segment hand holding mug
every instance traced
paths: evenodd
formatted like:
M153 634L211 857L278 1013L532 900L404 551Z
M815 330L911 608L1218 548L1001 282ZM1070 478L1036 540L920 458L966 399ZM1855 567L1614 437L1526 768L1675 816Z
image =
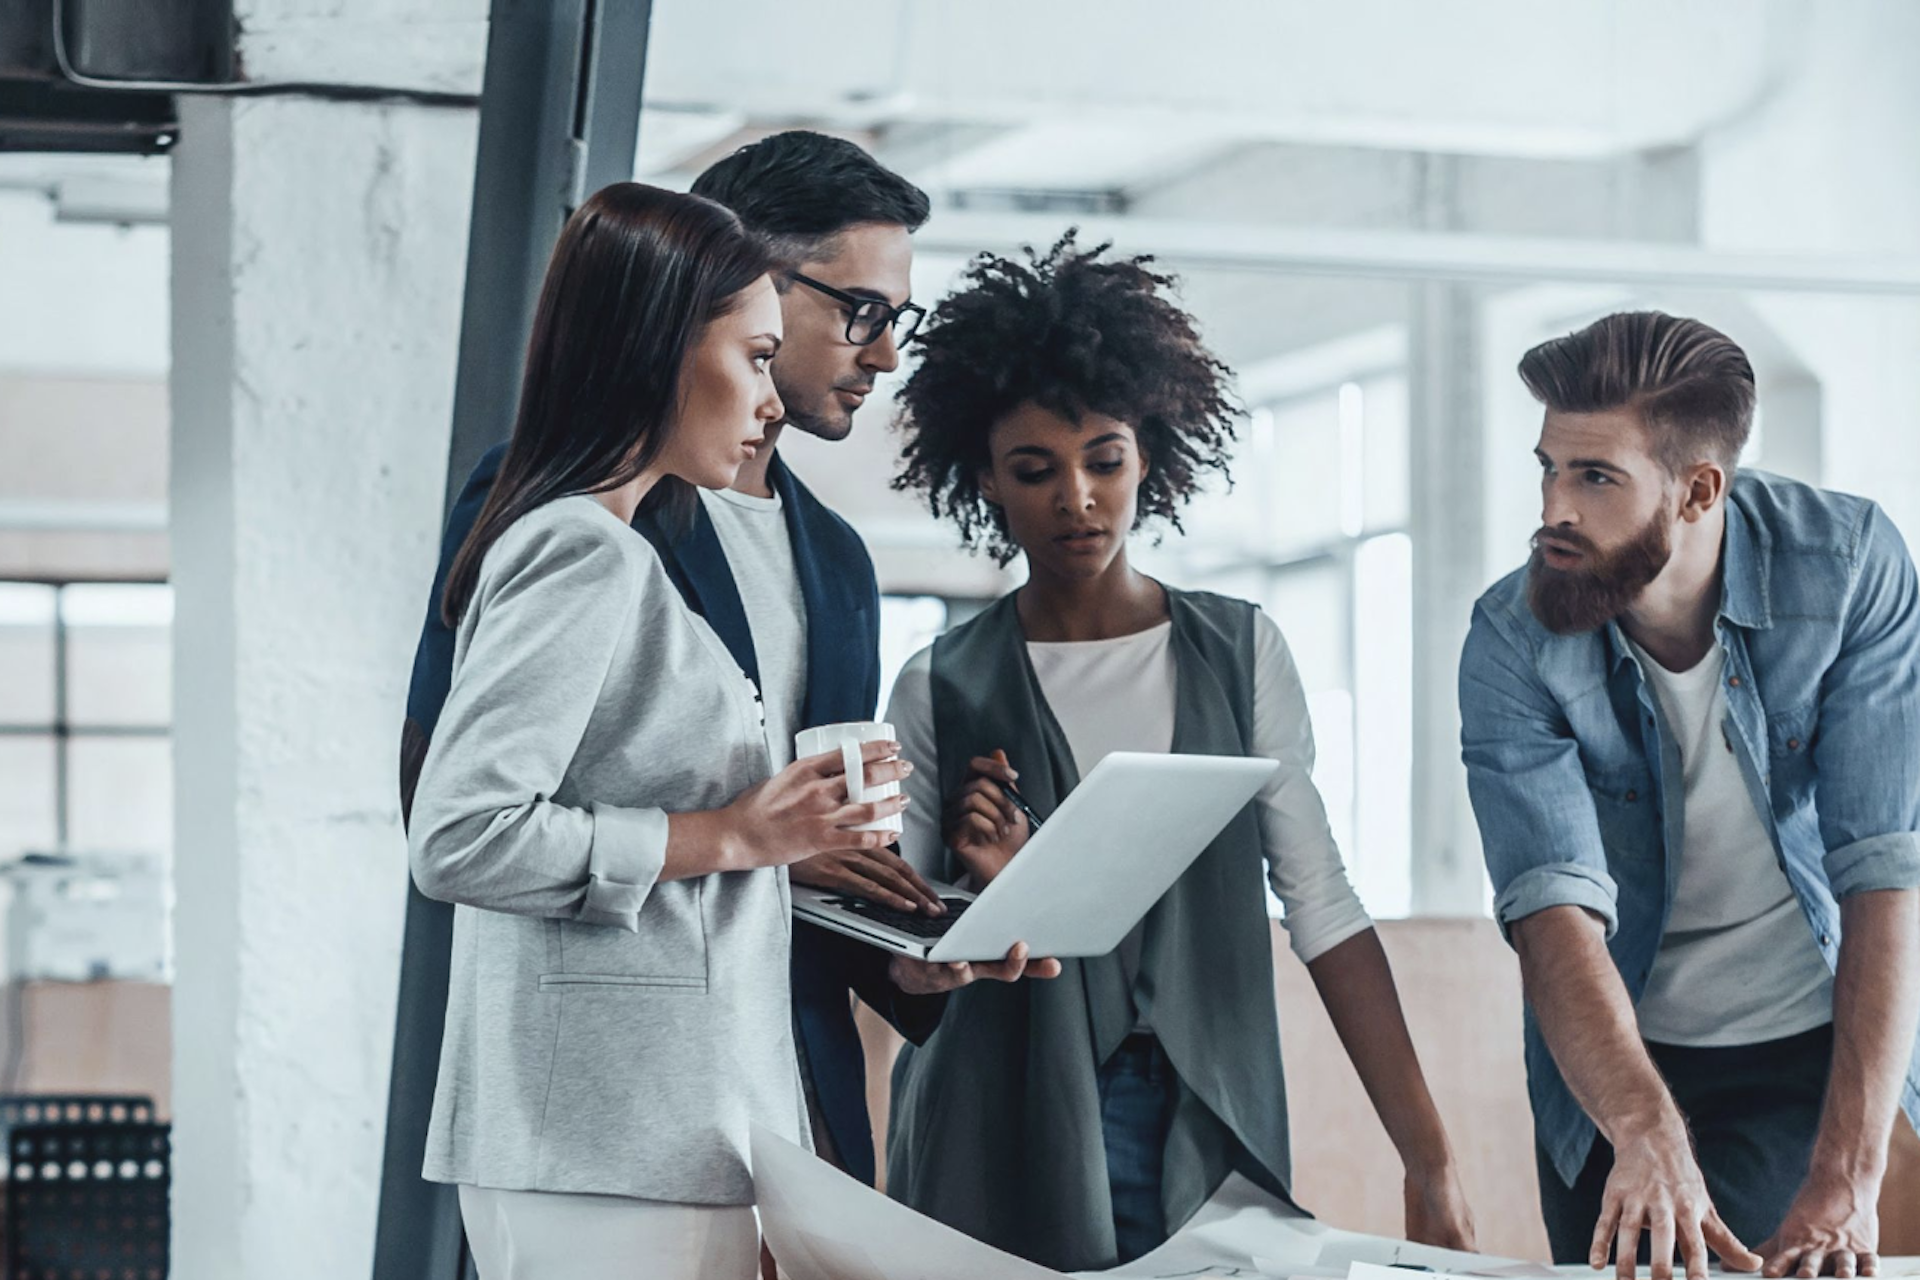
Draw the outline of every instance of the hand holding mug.
M783 866L828 850L847 849L878 850L893 842L899 815L909 802L897 785L914 771L911 763L898 758L898 744L888 739L841 744L832 750L800 758L772 778L745 791L725 808L732 841L743 867ZM892 794L878 794L889 787Z

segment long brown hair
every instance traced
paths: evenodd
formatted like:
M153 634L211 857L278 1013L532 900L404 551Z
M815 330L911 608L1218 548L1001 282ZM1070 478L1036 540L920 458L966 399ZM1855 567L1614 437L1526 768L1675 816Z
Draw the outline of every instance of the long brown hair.
M743 290L775 267L769 251L744 231L736 215L711 200L630 182L612 184L594 195L568 219L550 259L532 329L514 431L495 483L451 565L441 606L443 621L455 627L471 601L486 552L514 521L550 500L571 494L601 492L629 483L659 457L679 408L681 371L704 326L739 304Z

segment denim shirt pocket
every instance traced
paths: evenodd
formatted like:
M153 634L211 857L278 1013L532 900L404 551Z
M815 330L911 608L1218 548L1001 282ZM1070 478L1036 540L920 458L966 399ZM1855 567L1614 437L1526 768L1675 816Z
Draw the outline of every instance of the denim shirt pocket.
M1659 808L1655 802L1654 781L1651 771L1644 767L1632 767L1587 776L1601 839L1610 865L1625 863L1640 866L1661 861L1664 855Z

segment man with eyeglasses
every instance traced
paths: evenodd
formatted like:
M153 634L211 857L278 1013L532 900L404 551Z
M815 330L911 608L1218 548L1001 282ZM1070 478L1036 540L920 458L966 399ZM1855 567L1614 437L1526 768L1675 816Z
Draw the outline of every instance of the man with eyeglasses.
M926 194L850 142L806 131L788 131L744 147L702 172L691 190L734 209L748 229L766 238L792 267L778 279L785 337L771 373L787 413L728 491L702 491L690 529L670 530L645 510L634 520L691 606L704 616L760 690L774 771L792 761L796 731L813 725L872 719L877 701L879 598L870 557L855 531L814 497L776 454L778 439L788 425L824 440L842 441L879 375L892 371L925 310L910 301L911 235L929 216ZM871 1184L875 1169L862 1051L850 1008L853 992L911 1039L925 1038L934 1022L921 998L985 979L1013 981L1023 976L1024 960L968 965L933 964L887 953L807 924L794 928L792 979L796 1035L818 1151ZM453 508L414 666L402 750L402 796L408 803L451 677L453 636L435 608L451 558L475 520L506 450L501 444L481 459ZM793 879L906 909L939 909L937 896L895 852L848 850L816 856L791 868Z

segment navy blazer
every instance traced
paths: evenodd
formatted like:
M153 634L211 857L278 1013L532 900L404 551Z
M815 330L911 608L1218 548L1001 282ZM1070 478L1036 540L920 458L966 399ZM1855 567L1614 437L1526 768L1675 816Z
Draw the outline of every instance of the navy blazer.
M851 1011L850 989L915 1043L924 1040L936 1026L939 1000L906 996L888 980L889 953L820 928L804 925L793 930L792 983L796 1031L829 1135L848 1171L871 1185L876 1178L871 1127L865 1096L864 1056ZM870 557L855 530L816 499L775 454L768 481L782 500L806 613L809 661L800 727L873 718L878 692L879 595ZM403 749L403 800L410 803L413 780L450 688L455 633L441 621L440 604L452 559L475 522L507 448L502 444L487 453L473 471L449 515L438 568L413 667L407 706L408 743ZM702 615L757 686L757 657L741 599L718 535L702 505L685 528L671 529L649 508L637 515L633 527L650 541L690 607Z

